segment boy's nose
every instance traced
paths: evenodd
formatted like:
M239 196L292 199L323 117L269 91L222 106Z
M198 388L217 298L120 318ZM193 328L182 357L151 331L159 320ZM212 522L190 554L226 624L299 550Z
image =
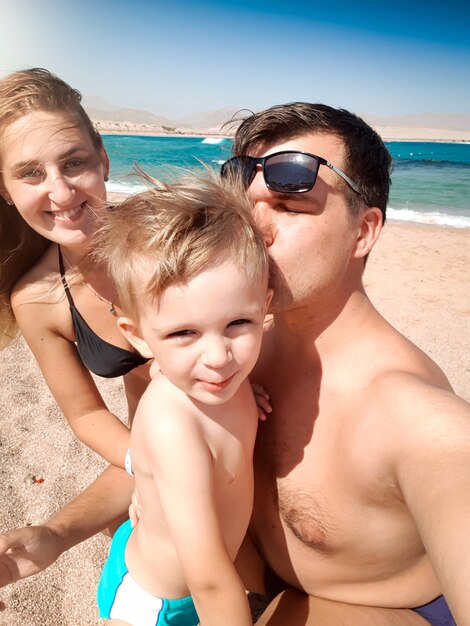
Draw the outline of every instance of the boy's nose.
M206 342L202 356L202 361L205 366L219 369L228 364L232 359L232 352L223 339L211 339Z

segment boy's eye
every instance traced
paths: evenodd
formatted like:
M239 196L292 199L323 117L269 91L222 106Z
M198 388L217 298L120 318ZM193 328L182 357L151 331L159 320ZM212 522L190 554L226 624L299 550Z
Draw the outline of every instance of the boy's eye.
M228 324L229 327L234 326L239 326L252 323L251 322L251 320L250 320L242 318L233 321Z
M184 329L177 331L173 332L168 335L168 338L176 338L180 337L181 338L191 336L195 332L189 329Z

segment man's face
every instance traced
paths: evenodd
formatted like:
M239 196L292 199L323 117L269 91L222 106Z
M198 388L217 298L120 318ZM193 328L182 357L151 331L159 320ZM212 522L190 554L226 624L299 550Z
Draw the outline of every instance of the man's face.
M271 260L271 286L275 291L270 311L275 313L302 308L316 302L326 306L339 306L350 282L350 267L358 235L359 219L352 219L348 211L347 200L341 178L326 166L321 166L313 189L305 193L284 194L271 191L266 187L260 168L248 190L255 203L255 217L265 236ZM297 150L321 156L344 170L344 149L341 140L331 134L317 133L302 136L277 144L265 145L249 155L259 157L283 150Z

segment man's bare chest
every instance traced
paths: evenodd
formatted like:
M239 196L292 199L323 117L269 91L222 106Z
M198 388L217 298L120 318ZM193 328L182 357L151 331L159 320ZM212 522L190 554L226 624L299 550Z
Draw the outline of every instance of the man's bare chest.
M357 546L368 545L374 550L383 550L382 538L402 533L414 535L415 529L403 504L396 496L391 478L385 465L379 463L381 454L375 447L374 438L361 423L361 418L339 399L322 397L313 393L310 398L297 394L298 402L279 402L268 421L259 425L255 455L256 511L272 511L262 516L275 520L279 525L279 533L289 533L292 539L308 549L330 554L356 550Z

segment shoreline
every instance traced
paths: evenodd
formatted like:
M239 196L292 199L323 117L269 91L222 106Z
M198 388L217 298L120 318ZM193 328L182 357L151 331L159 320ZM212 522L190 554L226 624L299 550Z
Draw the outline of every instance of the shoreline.
M102 135L116 135L162 137L182 137L231 139L234 133L228 133L219 128L199 129L195 130L182 128L167 130L155 125L143 124L137 124L129 122L115 122L100 120L93 120L94 126ZM470 143L470 131L458 131L449 129L399 127L390 127L372 126L385 142L408 142L465 143Z
M172 133L167 133L143 131L100 131L101 136L118 136L141 137L152 137L159 138L170 137L193 138L201 138L199 139L210 138L232 139L231 135L225 135L221 134L197 132L193 133L188 132ZM436 143L466 144L470 143L470 137L465 139L443 138L388 138L385 136L381 136L382 140L387 143Z
M386 225L391 224L399 226L412 226L427 228L449 229L459 231L466 230L470 230L470 224L463 226L453 224L441 223L431 223L424 221L414 220L402 218L402 219L395 217L391 217L387 214ZM112 191L107 193L107 198L110 203L118 203L133 194L122 192ZM135 193L140 193L137 189ZM423 216L428 215L423 212ZM389 206L387 210L389 210Z

